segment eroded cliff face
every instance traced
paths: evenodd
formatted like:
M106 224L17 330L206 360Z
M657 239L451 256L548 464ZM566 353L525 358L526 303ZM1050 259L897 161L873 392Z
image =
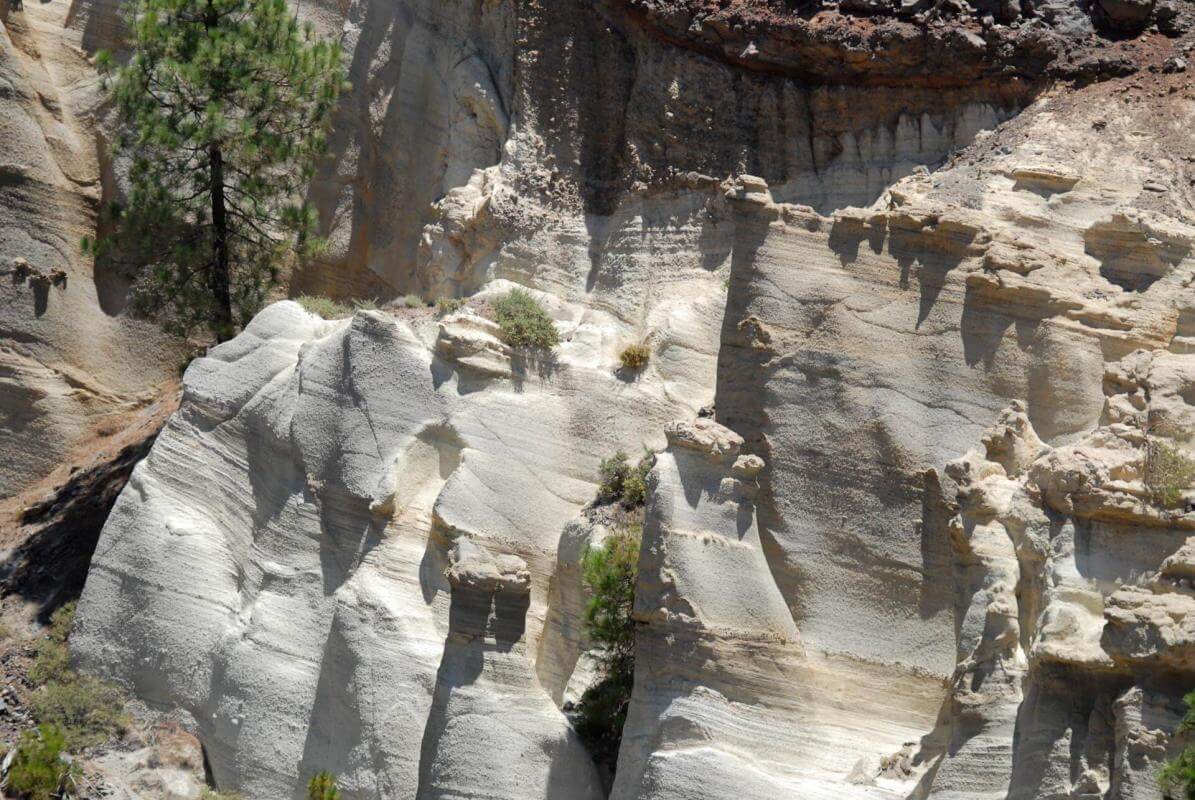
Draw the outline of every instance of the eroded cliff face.
M80 249L81 238L95 235L96 214L103 190L102 137L96 132L97 79L87 59L87 48L103 45L65 2L18 4L7 1L0 6L0 255L0 487L0 499L8 498L37 482L95 437L106 435L121 415L155 400L171 377L183 350L147 323L132 321L123 316L125 282L119 275L96 270Z
M778 3L362 0L345 8L316 7L321 26L342 15L353 82L314 196L335 247L296 284L328 291L469 296L467 307L449 315L385 308L327 322L286 301L266 308L243 333L188 368L182 404L116 504L92 564L73 641L84 666L123 681L152 703L183 707L196 716L216 783L255 797L297 797L308 774L331 769L352 797L601 797L605 787L560 708L592 677L581 623L580 552L604 533L590 513L598 461L618 450L656 449L640 564L636 681L612 798L1159 798L1152 772L1166 754L1191 677L1187 532L1195 523L1181 496L1166 508L1149 486L1148 441L1162 437L1184 453L1195 430L1195 314L1190 130L1195 106L1185 73L1161 70L1186 41L1124 29L1109 44L1109 7L984 8L935 20L942 7L797 14ZM517 284L529 287L550 311L564 340L549 359L531 359L503 344L484 304ZM644 341L653 355L642 375L619 370L620 349ZM1167 27L1190 9L1157 4L1140 24Z
M887 707L928 697L918 676L950 674L950 690L929 735L879 726L860 702L818 715L803 725L820 745L816 766L884 787L900 777L899 793L938 797L1158 797L1149 771L1165 751L1124 744L1171 728L1186 676L1163 655L1173 638L1147 633L1149 609L1183 602L1157 583L1186 537L1187 514L1156 510L1144 485L1144 433L1190 440L1186 319L1191 301L1188 146L1154 122L1156 110L1122 94L1110 109L1108 86L1095 86L1074 95L1052 94L993 135L963 151L941 170L901 181L871 208L825 215L773 202L761 186L743 186L736 244L751 254L732 276L719 369L718 414L765 461L758 513L769 566L791 606L806 649L831 655L829 671L865 692L875 679L870 664L898 662L882 675ZM860 740L875 740L892 735L851 772ZM984 439L987 455L954 461ZM892 753L899 769L869 767ZM1116 652L1131 640L1137 661Z

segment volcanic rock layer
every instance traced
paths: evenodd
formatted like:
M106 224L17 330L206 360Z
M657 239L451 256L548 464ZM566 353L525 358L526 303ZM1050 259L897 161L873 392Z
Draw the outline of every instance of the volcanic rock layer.
M216 785L259 798L299 797L312 772L336 772L347 797L664 798L1160 798L1153 773L1182 742L1172 737L1195 672L1193 498L1158 465L1180 472L1195 443L1195 220L1192 216L1195 98L1177 62L1187 4L1159 2L1128 22L1113 4L856 4L814 13L781 3L638 0L360 0L298 9L344 41L351 79L312 198L332 248L293 279L297 292L468 298L457 312L388 307L328 321L281 301L186 370L182 403L115 504L92 562L72 640L82 666L121 681L147 701L194 715ZM594 678L579 559L610 527L592 508L600 459L655 450L639 565L635 686L612 788L578 740L564 710ZM486 305L516 286L526 287L552 315L563 342L547 356L508 346ZM54 106L30 86L25 56L6 55L0 66L25 81L0 99L48 126ZM114 8L80 2L70 24L114 38ZM6 10L0 48L52 17L43 9ZM640 373L620 367L619 352L638 343L651 353ZM44 427L63 415L45 405L7 403ZM61 180L0 182L0 201Z

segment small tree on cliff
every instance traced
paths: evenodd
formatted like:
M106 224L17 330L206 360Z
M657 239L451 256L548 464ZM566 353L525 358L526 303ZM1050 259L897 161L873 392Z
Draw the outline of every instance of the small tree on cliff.
M97 58L124 125L116 149L130 158L126 201L109 207L111 231L94 246L97 256L108 255L138 269L133 291L134 309L183 334L205 326L223 341L251 316L277 281L287 254L309 255L315 246L314 217L301 198L326 143L326 133L343 79L339 46L314 40L310 26L301 26L284 0L133 0L131 10L132 56L124 66L117 66L106 52Z
M635 629L632 617L642 528L637 524L625 527L608 537L601 546L587 549L582 562L583 580L592 593L585 613L585 626L591 640L600 650L601 678L585 691L577 705L576 731L598 764L614 773L633 686L635 658Z
M1195 800L1195 744L1188 743L1174 759L1166 762L1159 774L1159 783L1165 800ZM1183 699L1188 709L1176 732L1177 735L1189 736L1195 729L1195 691L1191 691Z

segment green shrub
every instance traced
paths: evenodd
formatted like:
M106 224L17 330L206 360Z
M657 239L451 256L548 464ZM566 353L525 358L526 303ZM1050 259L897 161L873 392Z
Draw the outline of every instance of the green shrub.
M130 719L124 709L125 699L123 692L115 686L89 675L71 674L69 679L53 681L37 689L30 698L30 706L34 716L39 722L53 725L62 731L68 748L73 751L95 746L124 733L130 725Z
M628 507L635 507L643 505L646 500L647 489L646 478L654 463L654 453L645 449L645 453L634 469L630 470L623 482L622 497L623 504Z
M1159 773L1158 781L1164 797L1168 800L1195 800L1195 746L1188 744L1176 758L1167 762ZM1178 729L1177 733L1187 733L1195 728L1195 690L1184 697L1187 711Z
M534 297L522 289L515 289L493 303L496 320L500 327L503 339L512 346L542 349L549 349L560 343L559 335L549 315Z
M629 525L608 536L601 547L588 547L583 557L582 566L583 580L593 594L586 608L585 624L591 640L604 648L606 662L633 660L634 636L631 614L633 605L641 536L641 525Z
M35 644L35 659L29 671L29 679L39 686L30 698L30 708L39 723L51 725L65 737L67 749L76 750L97 745L126 730L130 721L124 710L125 700L123 693L115 686L91 676L79 674L71 668L68 641L76 605L71 603L61 607L52 615L48 633Z
M1195 800L1195 748L1187 747L1174 759L1167 762L1159 774L1159 784L1166 800Z
M615 501L621 497L625 480L630 471L630 467L626 453L622 451L618 451L612 456L601 461L599 467L599 479L598 498L600 502L607 503Z
M336 777L329 772L321 771L312 777L308 785L307 794L308 800L338 800L340 795Z
M645 344L636 344L626 347L620 354L620 361L624 369L632 371L638 371L644 368L649 362L651 353L650 348Z
M349 316L353 313L353 309L345 304L326 297L309 295L303 295L297 298L297 302L308 312L330 320Z
M627 507L634 507L644 504L646 497L646 478L654 460L654 454L645 449L645 454L635 466L631 466L627 455L622 450L599 463L599 485L598 498L601 503L620 501Z
M17 797L33 800L51 800L59 795L60 789L75 775L76 767L62 759L66 744L63 732L53 725L41 724L36 731L27 730L22 735L8 775L8 791Z
M1163 508L1173 508L1181 503L1184 493L1195 484L1195 462L1171 444L1162 439L1150 439L1146 446L1146 454L1144 483L1150 494L1151 502Z
M370 310L378 310L378 303L376 299L360 299L352 301L352 309L355 311Z
M37 641L34 646L34 662L29 671L29 679L36 684L42 684L69 679L72 674L67 643L77 604L72 602L62 606L52 614L47 635Z
M592 643L601 648L602 677L584 692L576 708L576 731L597 762L614 771L633 686L634 670L634 623L632 618L641 534L641 528L633 526L623 529L607 538L601 547L587 549L582 562L583 580L592 593L585 615L585 627Z
M438 313L442 315L450 314L460 310L465 304L464 298L457 298L441 297L436 302L436 308Z

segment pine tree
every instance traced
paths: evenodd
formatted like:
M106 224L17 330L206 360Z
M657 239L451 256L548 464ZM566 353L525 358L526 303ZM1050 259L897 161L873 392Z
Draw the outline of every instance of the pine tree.
M634 681L635 655L635 628L633 612L642 529L638 524L622 529L608 537L601 546L587 549L582 560L583 580L592 593L585 615L585 628L593 644L600 648L601 678L584 692L577 705L575 724L577 733L597 763L613 773L617 764L623 728L627 717Z
M133 0L130 10L132 54L122 67L104 52L97 59L123 124L115 148L130 161L126 201L106 209L112 231L87 247L100 256L134 268L133 310L160 320L170 330L183 334L205 327L224 341L259 308L289 258L310 256L318 246L314 215L301 199L325 145L331 115L344 80L339 45L316 40L309 25L302 26L283 0Z

